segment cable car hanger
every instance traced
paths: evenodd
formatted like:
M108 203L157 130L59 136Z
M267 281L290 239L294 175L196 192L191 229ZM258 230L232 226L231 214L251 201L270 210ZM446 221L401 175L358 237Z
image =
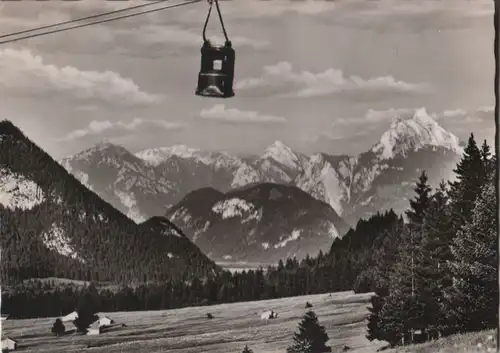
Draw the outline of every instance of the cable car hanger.
M203 39L203 45L201 49L201 68L198 77L198 84L195 94L202 97L223 98L228 98L234 96L233 86L234 74L235 52L227 35L219 5L217 0L207 0L210 5L204 26L202 35ZM213 3L215 3L221 25L225 39L225 45L213 45L206 37L206 31L209 19L211 14Z

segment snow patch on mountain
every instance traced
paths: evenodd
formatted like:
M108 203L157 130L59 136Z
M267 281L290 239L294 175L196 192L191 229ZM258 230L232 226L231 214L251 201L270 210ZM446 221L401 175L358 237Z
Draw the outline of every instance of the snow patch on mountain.
M343 179L348 178L350 170L352 170L352 166L346 166L344 165L342 169L338 170L330 163L325 160L322 154L316 154L311 157L309 162L306 166L303 174L297 181L298 187L315 197L326 202L340 215L343 213L343 203L349 200L350 196L350 184L346 184ZM344 173L347 174L343 177L338 173Z
M300 160L290 147L286 146L283 142L279 141L275 141L273 144L267 147L261 159L271 159L289 168L294 169L300 167Z
M329 236L333 239L338 238L339 238L339 234L337 229L333 223L329 222L328 231Z
M194 232L194 233L192 241L195 243L199 239L200 235L207 231L209 228L211 224L210 221L207 221L203 227L204 228L198 229Z
M213 212L222 216L222 219L234 218L253 211L255 209L254 205L242 199L236 198L226 200L217 202L212 208Z
M115 189L114 191L115 195L119 198L120 202L128 209L126 216L131 219L137 223L143 222L147 219L143 216L138 209L136 200L134 194Z
M360 203L360 205L365 206L369 204L373 198L373 195L370 196L365 200ZM403 182L402 181L401 185L404 186L409 183Z
M158 166L174 156L184 159L194 160L195 161L207 165L213 165L217 168L225 168L238 165L240 163L239 159L224 152L208 152L195 148L190 147L183 145L172 145L174 146L147 149L136 153L135 156L143 160L152 166Z
M50 229L42 234L42 239L45 245L48 249L53 250L64 256L73 258L82 261L79 257L77 253L70 244L69 238L65 235L65 231L61 227L54 223L53 223Z
M289 182L293 179L284 171L277 165L272 162L268 159L265 159L260 165L260 169L268 175L271 177L267 181L279 182L281 181L285 182Z
M269 249L269 243L267 242L265 242L261 244L262 248L266 250Z
M34 182L20 175L15 174L8 169L0 169L0 203L7 208L14 210L14 209L19 208L25 210L31 209L45 201L46 198L44 193L40 187Z
M242 163L234 174L233 180L231 184L231 188L237 188L243 186L261 181L261 175L257 170L246 163Z
M398 155L406 156L406 152L415 151L427 145L445 147L459 154L463 154L463 148L460 146L458 137L442 128L427 112L425 108L421 108L416 110L413 116L405 117L396 117L393 121L389 130L384 133L379 141L372 149L373 152L379 155L384 159L390 159Z
M192 217L187 209L183 207L181 207L174 212L171 217L170 216L171 221L182 219L183 221L187 223L188 222L192 219Z
M280 239L280 243L274 245L274 248L280 248L285 247L288 242L293 241L299 239L300 236L302 232L302 230L298 229L294 229L290 235L284 239L283 240L284 236L281 236Z
M263 212L263 209L261 208L257 210L254 210L249 216L242 220L242 223L247 223L251 221L257 221L257 222L261 220Z

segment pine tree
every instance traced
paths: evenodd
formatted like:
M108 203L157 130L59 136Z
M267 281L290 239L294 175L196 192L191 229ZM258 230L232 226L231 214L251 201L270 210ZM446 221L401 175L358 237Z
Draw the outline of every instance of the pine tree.
M287 348L287 353L321 353L330 351L330 348L326 346L326 342L330 339L326 333L324 326L321 326L316 315L313 311L308 311L304 316L298 326L299 332L294 333L293 341L293 345Z
M480 151L473 136L472 132L467 143L468 144L464 150L464 154L454 170L457 180L449 183L450 187L449 194L452 208L453 228L456 232L464 224L470 221L473 207L477 196L483 183L482 178L484 174L483 164Z
M489 159L491 155L491 149L487 142L487 140L485 139L482 144L480 154L481 154L481 158L483 162L489 160Z
M419 294L426 304L424 319L426 328L433 338L439 334L437 333L446 331L446 324L443 305L443 291L451 285L451 278L447 264L451 257L450 243L454 237L454 233L451 224L450 209L449 209L446 185L443 180L432 197L430 205L426 212L424 226L424 235L422 241L422 255L420 263L416 270L418 283L417 288Z
M82 293L78 303L77 310L78 318L73 322L77 328L78 332L85 333L90 325L98 319L98 317L95 313L98 311L97 308L98 293L94 292L95 288L91 285L86 291Z
M388 342L392 345L396 345L403 337L407 337L414 330L425 328L424 318L425 304L419 294L417 273L415 263L419 262L414 260L418 258L414 251L411 241L412 235L412 230L406 227L401 234L400 245L396 260L390 271L390 278L388 294L385 298L383 307L378 313L378 321L381 330L385 335Z
M51 332L57 336L60 336L64 334L65 332L65 327L60 318L57 318L54 323L52 327Z
M495 184L491 181L483 187L474 205L472 220L466 224L458 232L451 247L453 260L449 263L453 277L453 286L446 292L447 308L451 314L452 321L459 332L472 331L495 327L498 321L498 300L499 296L497 284L498 276L497 268L498 264L498 247L496 215L498 209Z
M411 228L419 228L423 223L424 218L426 212L429 207L431 201L430 196L432 190L428 182L428 177L425 171L423 171L420 176L417 182L414 190L416 194L415 198L410 201L410 209L405 212L408 218L409 223L414 227Z
M390 338L388 334L384 329L379 315L385 303L385 301L388 295L388 288L375 288L375 295L371 299L371 307L368 308L370 315L368 318L368 333L366 336L368 340L372 341L376 339L377 340L390 342Z
M486 140L482 144L480 153L483 166L483 174L480 179L485 183L490 179L494 177L494 175L496 168L496 156L491 156L491 149Z
M242 352L243 353L253 353L253 351L251 349L250 350L246 344Z

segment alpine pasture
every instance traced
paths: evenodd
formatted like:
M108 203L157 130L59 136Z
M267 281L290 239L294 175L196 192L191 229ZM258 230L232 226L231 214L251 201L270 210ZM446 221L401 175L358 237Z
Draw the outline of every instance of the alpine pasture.
M374 352L384 344L377 342L370 342L365 338L366 330L366 321L371 293L357 295L352 292L337 293L305 296L259 301L159 311L125 312L105 313L119 324L125 324L125 327L117 327L96 336L72 335L57 337L51 334L50 330L55 318L50 318L19 320L8 320L3 322L2 329L4 335L16 339L19 343L18 350L24 352L70 352L91 351L95 353L142 352L147 353L164 352L187 353L240 353L246 344L256 353L285 353L299 322L308 309L305 303L310 302L314 311L330 337L329 344L333 352L340 351L346 346L350 347L349 352ZM261 320L261 313L268 310L273 310L279 314L276 319ZM207 318L208 313L213 315L212 319Z

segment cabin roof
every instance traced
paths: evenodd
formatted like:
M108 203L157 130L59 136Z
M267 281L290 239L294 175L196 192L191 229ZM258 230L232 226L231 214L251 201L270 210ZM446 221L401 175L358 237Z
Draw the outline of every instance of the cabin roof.
M94 322L89 326L89 329L100 329L99 320L98 320Z

